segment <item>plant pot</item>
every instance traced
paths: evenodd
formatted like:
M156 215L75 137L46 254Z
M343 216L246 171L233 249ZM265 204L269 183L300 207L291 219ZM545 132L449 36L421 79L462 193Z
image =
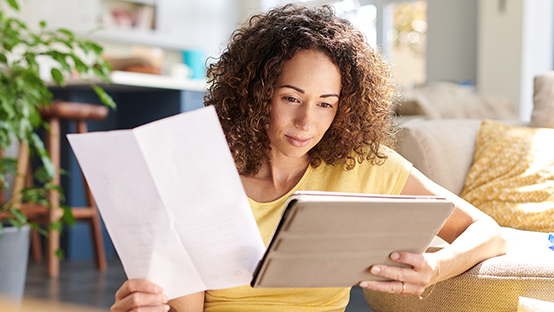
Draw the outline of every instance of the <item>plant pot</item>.
M4 227L4 233L0 240L0 296L5 296L16 301L21 301L23 297L24 292L26 275L30 242L30 226L24 226L20 228L14 227Z

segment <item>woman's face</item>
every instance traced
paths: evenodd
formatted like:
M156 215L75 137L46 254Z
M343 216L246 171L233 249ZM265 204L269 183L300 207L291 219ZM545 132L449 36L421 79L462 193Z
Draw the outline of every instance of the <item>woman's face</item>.
M284 63L281 74L277 81L271 101L271 122L267 130L273 157L284 156L291 158L305 157L308 151L318 143L330 126L336 114L341 90L341 75L339 69L325 53L314 50L300 50L289 60Z

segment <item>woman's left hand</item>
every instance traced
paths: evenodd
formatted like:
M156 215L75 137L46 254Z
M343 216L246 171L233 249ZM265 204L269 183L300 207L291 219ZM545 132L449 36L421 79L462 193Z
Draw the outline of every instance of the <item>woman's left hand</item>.
M374 265L370 268L370 272L375 275L390 279L389 281L363 281L359 283L359 286L365 289L402 295L421 295L427 287L438 281L439 266L438 261L433 254L426 253L422 254L407 252L400 252L391 252L390 259L396 262L406 264L412 267L401 267L382 265Z

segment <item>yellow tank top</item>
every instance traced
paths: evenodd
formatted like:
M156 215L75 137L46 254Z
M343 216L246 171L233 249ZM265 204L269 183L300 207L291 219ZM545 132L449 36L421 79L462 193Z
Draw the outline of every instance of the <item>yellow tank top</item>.
M315 169L309 166L298 184L286 194L275 201L264 203L260 203L249 199L256 221L265 244L267 246L282 214L286 200L297 190L306 190L395 195L400 193L407 179L411 168L411 164L395 152L387 148L383 147L382 151L389 157L382 166L372 165L366 161L361 164L357 164L353 170L344 170L343 166L332 166L324 164ZM205 311L211 312L222 311L258 311L262 312L273 311L344 311L349 300L349 294L350 288L255 288L248 285L234 288L206 291L205 302Z

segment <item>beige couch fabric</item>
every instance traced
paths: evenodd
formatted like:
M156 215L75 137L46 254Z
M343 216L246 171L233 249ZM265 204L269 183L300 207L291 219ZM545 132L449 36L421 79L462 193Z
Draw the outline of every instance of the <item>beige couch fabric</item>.
M425 299L421 300L416 296L410 296L402 297L397 295L367 291L363 291L368 303L375 312L434 312L467 311L488 312L517 311L519 296L554 302L554 252L548 248L546 244L548 233L532 232L503 228L503 234L508 239L509 247L507 254L481 262L463 274L453 278L438 283L432 293ZM423 295L425 297L433 286L430 286Z
M530 124L533 127L539 127L554 128L554 71L542 75L536 76L534 80L534 107Z
M465 120L438 119L434 120L418 119L411 119L401 125L402 130L399 132L397 148L399 153L412 163L415 167L432 180L456 194L460 194L463 188L465 179L473 161L473 154L475 147L475 140L481 120Z
M447 118L457 118L480 119L484 118L505 119L512 119L517 118L517 113L514 104L505 97L496 95L484 94L476 92L473 87L461 86L459 84L448 82L430 82L426 86L409 89L404 90L403 101L398 108L398 113L403 116L414 114L421 114L430 119Z

